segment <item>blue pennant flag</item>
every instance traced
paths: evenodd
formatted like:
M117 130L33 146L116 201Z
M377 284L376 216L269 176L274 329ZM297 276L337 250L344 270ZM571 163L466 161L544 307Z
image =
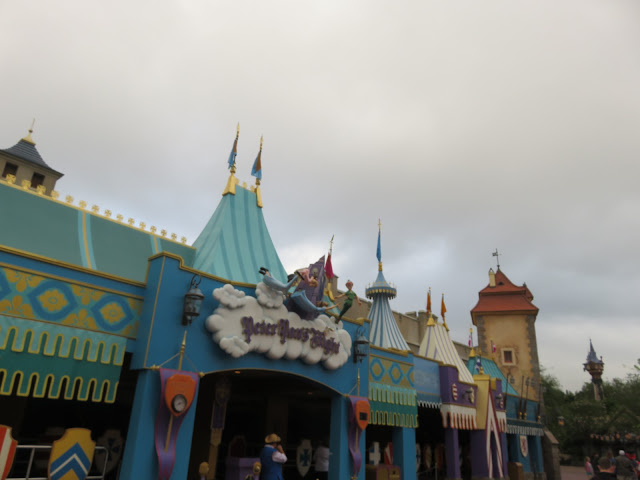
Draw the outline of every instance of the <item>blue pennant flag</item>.
M230 169L235 165L235 161L237 154L237 146L239 134L239 130L238 128L238 132L234 141L232 149L229 156L228 163L228 168Z
M379 231L377 247L377 251L376 253L378 261L381 262L381 235L380 231Z
M255 160L252 168L251 175L258 179L259 180L261 180L262 176L261 163L261 152L262 148L261 148Z

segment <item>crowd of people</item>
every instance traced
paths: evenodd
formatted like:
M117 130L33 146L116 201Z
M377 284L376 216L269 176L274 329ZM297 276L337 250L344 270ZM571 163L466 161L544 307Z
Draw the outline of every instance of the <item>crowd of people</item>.
M600 457L596 454L591 457L585 457L585 469L588 480L594 479L599 480L637 480L640 475L640 464L633 453L627 453L623 450L619 450L618 455L614 457L613 453Z

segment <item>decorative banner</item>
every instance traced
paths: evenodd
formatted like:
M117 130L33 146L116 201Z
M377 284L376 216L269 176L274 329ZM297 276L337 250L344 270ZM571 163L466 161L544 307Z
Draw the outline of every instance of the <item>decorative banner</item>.
M454 383L451 388L452 388L452 397L454 401L457 401L458 399L458 392L457 385Z
M309 439L303 439L300 444L297 448L296 453L296 465L299 473L302 478L308 473L311 465L311 458L312 448L311 443Z
M392 442L389 442L386 446L384 450L384 463L388 465L393 465L393 446Z
M169 480L175 461L175 448L180 427L184 417L195 397L200 376L196 372L191 372L160 368L161 390L157 416L155 426L155 445L159 463L158 480ZM172 397L168 398L169 393L173 393Z
M416 443L416 472L418 472L420 470L420 466L422 462L422 450L419 444Z
M106 452L100 449L95 452L95 462L97 467L101 470L104 464L106 455L108 455L105 473L111 472L118 464L121 458L123 452L124 442L120 430L116 429L107 429L102 436L97 439L97 445L106 448Z
M369 453L369 464L377 466L380 463L381 459L380 446L379 442L372 442L372 443L368 451Z
M360 440L360 433L368 426L370 415L370 404L367 398L354 396L349 398L351 415L349 415L350 423L348 440L349 448L353 460L354 468L354 476L358 476L362 463L362 457L359 446Z
M209 470L206 476L207 480L213 480L216 471L219 446L221 442L222 434L225 424L227 404L231 393L230 383L226 377L221 377L216 383L214 400L210 426L209 455L208 461L209 465Z
M528 441L527 436L523 435L520 435L520 447L522 455L526 458L528 455Z
M0 480L5 480L11 469L15 455L16 448L18 442L14 440L11 434L12 428L4 425L0 425Z
M48 476L50 480L84 480L89 472L92 463L95 447L95 443L91 438L91 431L83 428L72 428L64 430L65 432L59 440L53 442L50 457L48 469Z

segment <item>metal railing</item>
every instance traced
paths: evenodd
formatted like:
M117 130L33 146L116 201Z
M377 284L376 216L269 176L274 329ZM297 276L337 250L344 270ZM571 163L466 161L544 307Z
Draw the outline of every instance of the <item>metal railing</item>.
M31 473L35 457L36 450L51 450L52 446L50 445L17 445L16 458L19 450L30 451L29 458L26 469L26 474L23 476L10 476L5 480L48 480L48 477L32 477ZM102 467L101 475L89 475L84 479L89 480L103 480L105 476L109 454L107 448L102 446L96 446L94 451L104 451L105 458ZM15 470L15 463L11 473Z

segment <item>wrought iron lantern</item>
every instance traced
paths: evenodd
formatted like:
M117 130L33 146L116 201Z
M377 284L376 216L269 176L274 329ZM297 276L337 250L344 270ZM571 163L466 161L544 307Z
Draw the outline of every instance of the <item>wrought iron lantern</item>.
M357 339L353 343L354 351L353 355L354 363L361 363L363 358L368 357L369 341L359 329L357 333L356 331Z
M195 318L199 316L202 303L204 299L204 296L202 292L198 287L200 283L201 279L199 275L194 275L191 281L189 290L185 295L184 307L183 311L182 324L186 326L190 325Z

